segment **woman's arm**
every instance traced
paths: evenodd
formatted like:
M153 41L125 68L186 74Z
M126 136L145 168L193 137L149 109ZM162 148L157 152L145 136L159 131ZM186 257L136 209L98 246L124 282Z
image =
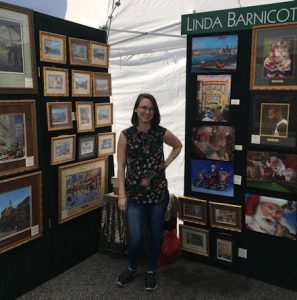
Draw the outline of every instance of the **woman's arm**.
M119 209L122 211L126 211L127 207L127 201L125 187L125 178L126 158L126 153L127 145L126 138L123 133L121 133L119 139L117 149L117 159L118 169L117 173L119 190L118 205Z
M168 130L166 128L166 131L164 135L164 142L168 145L172 147L172 150L168 157L166 158L165 163L165 169L169 166L172 161L178 156L182 148L182 144L178 138L172 133Z

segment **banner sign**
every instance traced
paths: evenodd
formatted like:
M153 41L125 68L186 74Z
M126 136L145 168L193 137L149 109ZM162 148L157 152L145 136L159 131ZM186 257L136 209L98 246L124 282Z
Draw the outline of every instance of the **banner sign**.
M290 22L297 22L297 1L291 1L289 2L283 2L275 4L264 5L240 8L192 14L182 15L181 34L191 35L195 34L199 34L219 32L243 30L251 29L254 26Z

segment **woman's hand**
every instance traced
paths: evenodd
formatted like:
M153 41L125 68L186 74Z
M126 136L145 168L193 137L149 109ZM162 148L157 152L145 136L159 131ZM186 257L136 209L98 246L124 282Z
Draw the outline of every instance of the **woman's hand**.
M118 208L121 210L119 211L125 212L127 209L127 197L125 196L119 196L118 201Z

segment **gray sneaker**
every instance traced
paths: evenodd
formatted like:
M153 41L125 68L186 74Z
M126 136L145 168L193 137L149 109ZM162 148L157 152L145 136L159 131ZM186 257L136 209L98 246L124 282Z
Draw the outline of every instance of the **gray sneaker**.
M131 270L127 268L127 269L122 272L119 276L117 280L117 284L122 287L123 286L125 285L129 282L133 280L136 275L136 271L135 270Z
M146 273L145 288L145 290L149 291L153 291L153 290L157 289L158 285L157 283L155 271L154 273L149 272L151 273Z

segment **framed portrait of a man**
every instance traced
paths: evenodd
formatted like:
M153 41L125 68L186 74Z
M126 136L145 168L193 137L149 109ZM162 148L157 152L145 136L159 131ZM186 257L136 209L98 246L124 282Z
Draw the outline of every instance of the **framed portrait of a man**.
M295 122L297 115L297 95L290 93L277 93L272 95L254 95L252 99L251 129L252 129L250 142L255 145L264 145L275 146L278 148L294 148L296 144L297 122Z
M261 195L247 193L245 197L245 219L246 229L266 234L289 239L292 240L296 240L296 202L280 198L278 198Z

